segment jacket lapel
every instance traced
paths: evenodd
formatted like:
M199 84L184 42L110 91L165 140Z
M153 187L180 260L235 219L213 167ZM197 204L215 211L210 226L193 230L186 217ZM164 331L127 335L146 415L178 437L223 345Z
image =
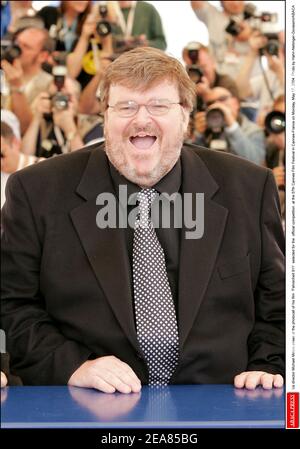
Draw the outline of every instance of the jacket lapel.
M130 264L124 236L124 230L116 228L99 229L96 224L96 216L100 208L96 203L97 196L103 192L115 194L110 176L107 158L103 149L98 147L91 152L87 165L76 191L86 201L71 211L71 218L87 257L101 288L110 304L117 319L125 334L135 348L139 349L136 337L132 299L131 274Z
M204 193L204 233L202 237L198 239L186 239L185 234L188 229L183 225L181 240L181 248L179 268L179 283L178 287L179 297L179 330L180 352L182 351L186 339L190 331L202 301L215 265L216 259L221 242L228 214L228 210L213 200L214 194L218 191L219 187L201 158L192 149L182 149L182 167L183 171L182 190L185 193Z

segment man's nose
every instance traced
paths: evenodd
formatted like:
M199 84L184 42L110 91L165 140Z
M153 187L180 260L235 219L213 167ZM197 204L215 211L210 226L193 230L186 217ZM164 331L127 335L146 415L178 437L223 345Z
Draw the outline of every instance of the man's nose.
M152 120L152 116L148 111L145 105L141 105L133 118L134 121L140 123L148 122Z

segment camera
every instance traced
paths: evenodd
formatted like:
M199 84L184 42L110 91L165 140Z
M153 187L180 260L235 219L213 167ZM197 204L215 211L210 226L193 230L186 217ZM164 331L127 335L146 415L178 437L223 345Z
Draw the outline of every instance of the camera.
M239 35L242 31L242 27L240 26L240 22L243 20L248 20L254 17L255 12L256 8L253 4L249 3L247 5L246 3L244 10L243 17L242 19L238 17L234 16L231 17L229 23L225 29L225 31L235 37Z
M199 81L200 83L203 76L203 72L199 66L198 65L198 61L199 51L201 48L201 44L197 42L192 42L188 44L186 48L188 56L192 63L191 65L187 65L186 69L189 76L193 82L197 84Z
M110 22L106 19L108 14L108 10L106 2L100 1L99 4L99 13L101 17L101 19L96 25L96 30L99 36L104 37L112 33L112 28Z
M187 53L189 58L192 62L192 64L186 66L186 70L191 80L196 84L201 82L202 78L204 74L200 67L198 65L199 50L201 49L201 44L197 42L190 42L186 47ZM206 107L204 100L201 96L197 95L196 104L194 112L205 111Z
M279 47L280 46L278 36L278 15L275 13L263 12L259 15L255 15L256 7L251 4L247 4L244 11L243 18L244 19L234 16L231 17L229 23L225 29L225 31L235 37L241 33L242 29L241 22L246 19L253 30L258 30L263 36L267 38L267 43L264 47L260 49L260 54L278 55Z
M52 96L51 101L52 106L57 110L59 111L68 109L69 101L69 95L65 94L61 92L57 92L56 94Z
M224 131L225 125L225 118L223 113L219 108L214 108L207 111L206 115L206 119L207 127L205 132L206 144L208 148L220 151L228 151L228 145Z
M237 18L232 17L229 23L225 29L226 32L231 35L235 37L239 35L242 30L242 28L239 23L240 23L240 20L236 19Z
M278 34L278 28L277 24L278 18L276 13L270 14L272 13L264 12L259 16L259 24L257 27L264 37L265 36L267 39L267 43L264 47L260 49L260 54L278 55L280 46Z
M275 111L272 111L266 115L264 124L266 132L269 133L278 134L284 131L285 129L285 114L280 111L279 111L273 110Z
M5 60L11 64L12 64L14 60L20 56L22 52L20 47L9 40L1 40L1 60Z
M54 83L57 88L58 92L51 97L51 103L54 108L59 111L68 109L69 103L69 95L66 94L62 92L61 91L63 87L65 82L65 78L67 74L67 69L65 65L58 65L53 67L52 72L54 79Z

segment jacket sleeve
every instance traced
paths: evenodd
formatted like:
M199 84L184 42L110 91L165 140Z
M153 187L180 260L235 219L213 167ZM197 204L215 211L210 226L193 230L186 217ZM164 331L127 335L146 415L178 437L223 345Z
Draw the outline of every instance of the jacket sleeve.
M43 246L42 226L35 218L25 191L19 179L20 174L16 173L9 178L6 190L6 202L2 210L2 302L1 306L2 316L2 327L6 334L7 351L9 352L12 372L21 377L24 384L31 385L66 385L72 373L91 355L89 349L75 341L66 339L62 334L47 312L44 300L39 289L40 267L42 262Z
M284 375L285 369L284 363L285 359L285 281L284 236L280 216L280 210L278 192L272 172L269 170L262 198L260 219L261 233L261 260L260 273L256 287L255 294L255 324L248 340L249 355L248 370L255 370Z

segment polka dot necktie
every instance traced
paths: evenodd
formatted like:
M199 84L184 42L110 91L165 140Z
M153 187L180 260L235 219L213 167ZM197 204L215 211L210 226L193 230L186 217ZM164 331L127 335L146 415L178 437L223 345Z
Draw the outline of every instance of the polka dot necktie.
M178 359L178 332L175 308L167 275L164 252L158 240L150 215L151 204L158 193L153 189L143 189L138 193L139 211L135 224L133 247L133 280L137 335L140 346L147 362L149 373L149 385L167 385L176 367Z

